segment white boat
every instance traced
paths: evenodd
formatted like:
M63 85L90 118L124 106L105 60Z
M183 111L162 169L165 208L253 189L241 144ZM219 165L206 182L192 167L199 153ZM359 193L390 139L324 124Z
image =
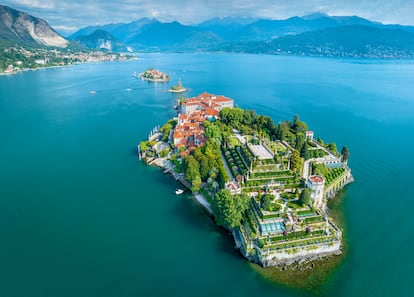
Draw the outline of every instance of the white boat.
M95 95L96 94L96 90L95 92L94 90L90 92L91 95Z
M177 188L175 192L177 195L182 194L184 191L185 190L179 189Z

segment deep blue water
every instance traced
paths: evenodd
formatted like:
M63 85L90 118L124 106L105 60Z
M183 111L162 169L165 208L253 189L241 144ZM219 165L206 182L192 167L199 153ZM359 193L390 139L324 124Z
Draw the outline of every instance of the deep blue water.
M297 113L324 141L337 143L338 149L347 144L351 154L350 163L356 182L346 188L343 203L347 240L349 251L344 261L317 294L327 296L411 296L414 237L413 215L414 207L413 173L414 123L414 63L409 61L354 60L218 54L142 54L142 60L120 63L84 64L71 67L28 72L0 78L0 297L92 296L299 296L313 294L289 289L266 281L234 250L231 238L211 221L189 195L175 196L175 182L155 168L150 168L138 162L135 153L136 144L147 137L149 129L175 115L172 108L178 96L165 91L180 79L189 90L188 97L206 91L231 97L241 108L252 108L273 118L275 122L291 119ZM150 66L170 73L173 79L169 84L153 84L132 78L133 71L141 72Z

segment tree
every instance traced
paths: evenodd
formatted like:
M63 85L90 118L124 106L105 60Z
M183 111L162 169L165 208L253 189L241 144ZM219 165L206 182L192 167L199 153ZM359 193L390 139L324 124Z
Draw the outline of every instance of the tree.
M221 130L217 125L213 124L210 124L205 128L205 132L208 138L210 139L214 139L221 143L222 140L222 135Z
M300 153L301 157L303 157L305 160L309 159L309 153L308 146L307 142L305 142L302 148Z
M292 151L290 158L290 165L291 169L295 171L299 171L301 168L302 164L299 151L295 150Z
M304 146L306 142L306 138L304 133L300 132L299 131L296 135L295 148L296 149L299 151L302 151L303 147Z
M200 169L200 175L202 180L205 181L208 179L210 170L208 158L204 155L203 155L199 161Z
M187 155L183 160L183 166L185 178L188 182L192 183L192 181L198 178L200 178L199 164L197 160L191 155Z
M302 133L308 130L307 124L304 122L299 120L299 116L295 114L293 123L292 128L294 128L297 133L299 132L303 132Z
M191 182L191 190L192 192L196 192L200 190L201 188L202 182L200 177L198 177L194 178Z
M345 146L343 146L341 151L342 159L345 163L346 162L349 160L349 151L347 147Z
M243 214L247 208L250 200L249 196L245 194L237 195L231 195L230 190L223 189L216 193L212 206L215 217L218 224L224 226L229 226L233 228L240 226L241 221L243 217Z
M299 201L303 204L301 205L307 205L311 204L312 200L310 193L310 190L308 188L304 188L306 189L303 189L300 195Z
M330 143L326 145L328 146L327 147L331 152L336 153L337 151L336 143Z
M269 194L266 194L261 197L261 206L264 210L271 211L272 201L274 198L274 196Z

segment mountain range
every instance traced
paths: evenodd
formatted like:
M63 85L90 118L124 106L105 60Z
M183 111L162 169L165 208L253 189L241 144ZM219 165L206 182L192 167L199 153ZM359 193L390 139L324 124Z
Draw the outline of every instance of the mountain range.
M0 42L3 44L23 44L29 47L37 47L41 46L50 47L59 47L63 48L69 46L69 41L64 38L48 25L46 21L32 16L24 12L18 11L4 5L0 5Z
M65 39L57 33L44 21L0 4L0 43L23 44L31 46L51 46L64 47L70 44L77 44L88 48L119 52L133 49L140 52L240 52L289 55L287 54L303 55L402 58L414 58L414 26L386 25L355 16L330 16L318 13L301 17L293 17L283 20L277 20L246 18L216 18L194 25L185 25L175 21L165 23L153 18L144 18L128 23L117 23L82 28Z

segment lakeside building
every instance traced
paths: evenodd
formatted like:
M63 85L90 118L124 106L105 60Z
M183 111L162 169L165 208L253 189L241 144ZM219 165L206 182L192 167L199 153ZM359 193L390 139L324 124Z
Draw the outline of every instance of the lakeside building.
M313 206L319 209L323 207L324 202L323 197L324 199L324 190L325 182L324 178L318 175L311 175L308 179L306 185L306 187L310 189L311 190L311 194L310 195L313 201Z
M196 97L186 99L181 106L182 113L178 115L178 122L173 133L173 144L180 149L185 149L181 152L181 156L188 155L190 151L205 144L207 140L204 129L203 124L204 121L218 118L220 110L226 107L233 108L233 100L228 97L206 93L203 93Z
M140 77L145 80L156 82L165 82L169 80L170 79L168 75L165 73L156 69L149 68L151 69L147 69L144 73L139 74L139 78Z
M233 100L227 97L220 95L216 95L205 92L196 97L186 99L182 106L182 113L189 114L197 110L204 110L208 113L215 114L213 115L218 116L220 110L226 107L233 108L234 106Z

